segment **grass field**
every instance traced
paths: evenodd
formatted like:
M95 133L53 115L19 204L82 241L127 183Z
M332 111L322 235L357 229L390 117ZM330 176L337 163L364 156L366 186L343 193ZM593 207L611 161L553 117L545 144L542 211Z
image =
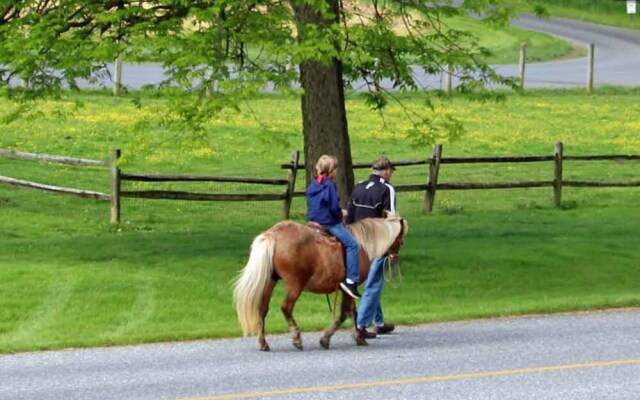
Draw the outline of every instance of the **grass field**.
M573 58L585 55L586 51L569 43L547 34L510 27L492 28L476 19L456 17L446 21L452 28L470 33L479 39L479 44L491 50L492 54L486 61L491 64L515 64L519 62L521 43L527 43L527 62L537 62L563 58Z
M632 29L640 29L640 19L638 15L628 15L627 10L626 1L579 0L542 0L552 16L575 19L601 24L627 28Z
M0 186L0 352L234 336L241 334L231 303L230 282L246 260L251 239L280 219L281 202L243 203L199 203L124 199L122 225L115 227L108 224L108 204ZM401 255L404 281L388 284L383 299L388 322L404 324L504 315L640 305L640 220L639 189L565 189L561 209L553 209L551 188L438 192L434 214L421 214L424 193L399 193L399 207L411 228ZM234 176L285 177L278 164L287 162L291 149L301 149L299 103L294 99L266 96L247 103L243 113L225 113L211 120L208 141L180 140L161 130L143 133L131 129L139 120L159 113L161 100L147 97L139 110L127 98L113 99L105 93L89 93L43 104L32 118L0 126L0 148L106 160L114 147L124 150L123 170L133 172L187 172ZM456 97L438 105L439 114L450 113L465 122L466 134L456 143L443 138L445 156L552 154L555 141L565 142L565 154L640 154L640 124L636 118L640 91L604 88L591 97L580 91L530 91L523 95L509 95L506 102L480 104ZM393 160L424 159L432 153L429 147L413 147L403 132L409 124L401 107L390 106L384 122L355 95L347 102L354 161L366 162L384 153ZM85 170L0 158L0 174L39 182L108 192L108 171L93 168ZM553 166L549 163L530 164L443 166L440 181L552 180ZM566 179L621 180L638 179L638 161L619 162L566 162ZM325 297L304 295L296 308L297 320L303 330L323 329L331 320ZM268 332L287 332L287 327L278 309L283 290L279 285L267 322ZM425 166L400 168L393 177L395 183L425 183ZM239 192L256 189L219 183L171 187L204 191ZM302 199L295 199L292 218L303 221L305 209ZM423 104L411 97L404 97L405 104L424 114ZM74 113L58 112L73 109L79 101L85 104ZM9 112L11 105L2 102L0 109ZM357 179L363 179L367 172L359 169Z

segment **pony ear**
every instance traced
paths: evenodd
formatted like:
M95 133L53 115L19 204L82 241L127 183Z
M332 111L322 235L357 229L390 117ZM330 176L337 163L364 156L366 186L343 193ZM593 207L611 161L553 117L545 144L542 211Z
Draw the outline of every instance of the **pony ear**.
M399 217L399 216L396 212L392 212L387 210L383 210L382 215L383 218L387 218L386 219Z

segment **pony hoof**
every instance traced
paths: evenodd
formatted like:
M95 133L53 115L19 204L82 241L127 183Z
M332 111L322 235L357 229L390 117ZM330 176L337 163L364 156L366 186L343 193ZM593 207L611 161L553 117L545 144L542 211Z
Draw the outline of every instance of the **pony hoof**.
M368 342L366 340L356 333L355 332L352 336L354 340L358 346L368 346Z
M330 340L327 338L324 337L320 339L320 345L325 349L329 349Z
M261 351L266 351L264 352L270 351L270 347L267 345L263 345L265 346L262 346L258 349Z
M299 350L303 350L303 346L301 342L295 342L293 343L294 347L295 347Z

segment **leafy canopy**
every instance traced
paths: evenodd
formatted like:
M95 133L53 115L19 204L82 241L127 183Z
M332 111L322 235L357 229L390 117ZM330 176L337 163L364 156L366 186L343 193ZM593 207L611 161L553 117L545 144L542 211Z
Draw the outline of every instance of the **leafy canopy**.
M168 95L167 116L159 124L177 129L201 132L208 117L225 107L237 107L240 101L266 89L288 92L300 91L296 65L311 61L327 64L339 59L346 85L362 92L373 109L382 110L398 91L422 92L429 107L432 96L442 94L417 79L417 70L432 75L451 69L459 80L456 91L478 95L481 99L496 96L486 88L497 85L516 86L513 81L500 77L483 61L488 53L471 35L447 26L446 18L473 13L491 24L505 24L525 2L521 0L466 0L462 1L374 0L201 0L197 1L175 0L146 1L32 0L23 1L5 0L0 7L0 94L21 101L57 95L66 87L78 89L80 79L99 83L109 76L107 66L122 52L127 60L151 59L162 63L167 73L165 80L155 87ZM420 134L438 128L439 120L422 114L409 116L415 120L413 132L418 143L427 140ZM455 121L444 118L441 125L448 131L460 130ZM311 12L317 18L304 20L295 16L303 9Z

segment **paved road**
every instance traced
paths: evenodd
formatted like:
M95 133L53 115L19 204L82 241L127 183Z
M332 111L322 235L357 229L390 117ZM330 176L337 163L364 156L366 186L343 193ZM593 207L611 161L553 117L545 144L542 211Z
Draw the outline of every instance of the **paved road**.
M595 75L594 82L596 86L611 85L640 86L640 30L630 30L556 18L544 20L524 15L512 22L512 25L526 29L549 33L584 47L591 43L595 43ZM577 59L529 64L526 69L525 87L566 87L585 86L587 81L588 59L585 57ZM123 66L123 84L133 89L160 82L163 78L163 68L158 64L127 65ZM415 74L424 87L435 88L443 88L444 81L442 76L427 76L416 69ZM519 77L518 65L504 65L495 67L498 72L505 76ZM109 86L110 82L104 82L104 86ZM354 83L355 88L361 85Z
M587 48L590 43L595 43L595 76L594 81L596 85L617 85L640 86L640 30L629 30L564 19L554 18L543 20L530 16L522 16L511 24L526 29L548 33ZM526 69L525 83L527 87L552 87L585 86L587 79L588 62L587 58L569 60L529 64ZM502 66L496 68L499 73L509 76L519 76L517 66Z
M0 356L0 400L91 399L151 399L210 400L240 398L307 399L358 399L389 398L393 399L484 400L534 399L538 400L597 399L635 400L640 399L640 309L599 312L433 324L415 327L399 327L397 334L371 340L369 347L356 347L345 330L336 334L330 350L323 350L318 343L319 333L304 333L305 351L295 351L288 336L269 336L272 353L258 352L252 338L19 354Z

